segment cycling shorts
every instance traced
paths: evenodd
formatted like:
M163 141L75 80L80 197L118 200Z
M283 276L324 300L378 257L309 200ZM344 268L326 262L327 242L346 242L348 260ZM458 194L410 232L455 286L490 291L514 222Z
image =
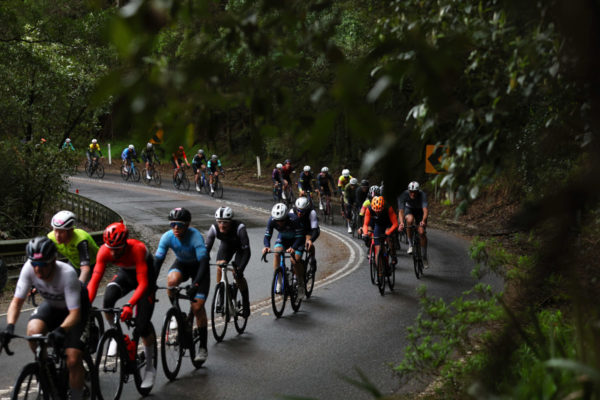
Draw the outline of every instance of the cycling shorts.
M282 249L286 250L294 245L295 239L282 239L279 235L275 243L275 249L280 248L284 248ZM305 243L305 239L304 237L300 244L297 248L294 248L296 254L300 256L301 256L304 250Z
M90 305L86 287L82 286L80 301L80 313L81 318L78 324L70 329L66 334L64 348L74 348L82 350L86 347L82 339L89 315ZM30 321L36 319L42 320L45 324L48 332L58 328L64 321L69 314L69 310L65 308L61 308L51 307L48 302L44 302L34 310L29 319Z
M323 186L321 189L321 193L322 195L331 196L331 190L328 184L327 186Z
M385 239L386 235L386 230L391 226L387 226L376 224L375 223L373 227L374 245L378 245L382 244Z
M231 244L224 241L221 241L219 248L217 252L217 260L224 260L229 263L235 254L236 256L235 261L236 267L243 272L246 266L240 268L241 259L243 254L239 247Z
M199 262L183 262L176 260L170 268L168 272L169 274L174 271L179 272L182 276L182 283L190 279L194 279L198 270L199 266ZM205 301L208 297L210 285L210 269L208 269L208 272L199 284L198 290L195 298L199 298Z
M177 165L174 159L172 157L171 161L173 168L176 169L177 167ZM177 161L181 167L184 163L184 161L182 159L177 159Z
M405 216L410 214L413 215L415 224L420 224L420 223L423 219L423 210L421 209L413 209L407 208L405 211Z
M194 174L198 173L198 171L202 171L203 164L192 164L192 166Z

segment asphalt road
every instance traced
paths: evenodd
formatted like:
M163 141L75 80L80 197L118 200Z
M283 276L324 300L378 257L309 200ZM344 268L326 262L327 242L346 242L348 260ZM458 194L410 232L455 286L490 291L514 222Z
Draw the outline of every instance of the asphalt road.
M399 390L399 382L391 367L401 360L406 343L406 328L412 324L418 312L417 286L425 285L430 295L449 299L471 287L474 282L470 275L473 265L467 254L467 243L451 234L429 229L431 266L422 280L416 280L412 268L412 259L405 255L406 246L399 257L395 290L382 297L370 281L364 245L346 234L342 226L322 226L323 232L317 243L318 283L311 299L302 303L299 313L293 313L288 303L283 318L275 320L268 299L273 267L260 261L263 234L271 204L270 193L225 187L224 200L218 200L192 192L175 192L167 182L159 189L123 182L117 177L108 175L101 181L80 177L73 177L71 190L105 204L122 215L138 236L154 249L160 237L168 228L167 214L175 206L189 207L193 215L192 225L205 232L213 221L214 209L226 203L248 227L253 255L246 270L253 307L245 334L237 335L233 327L229 328L223 343L216 343L209 329L209 358L202 368L194 370L189 359L184 359L178 380L168 383L159 365L159 373L151 397L157 399L274 399L289 395L323 399L371 399L367 393L347 382L346 378L357 379L361 370L382 393L391 393ZM33 358L22 342L15 340L11 345L18 352L14 357L0 356L0 399L7 398L21 366ZM161 290L153 321L158 332L169 302ZM125 385L123 399L140 398L131 382ZM21 315L16 332L24 332L28 311ZM169 257L161 271L158 284L164 285ZM213 268L211 279L216 280Z

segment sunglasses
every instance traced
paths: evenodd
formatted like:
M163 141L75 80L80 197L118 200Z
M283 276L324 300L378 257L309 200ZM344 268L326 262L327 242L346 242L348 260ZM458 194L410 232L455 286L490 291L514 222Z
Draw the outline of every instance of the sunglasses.
M217 220L217 222L216 220L217 224L220 224L227 225L231 222L228 220Z
M178 227L176 228L182 229L186 227L187 225L186 223L182 222L170 222L170 227L173 228Z
M45 267L49 265L49 263L44 261L31 261L32 266L37 267Z

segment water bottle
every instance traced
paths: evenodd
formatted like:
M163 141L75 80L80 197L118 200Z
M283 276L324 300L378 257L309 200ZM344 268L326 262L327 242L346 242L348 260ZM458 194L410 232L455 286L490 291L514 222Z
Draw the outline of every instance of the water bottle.
M130 339L130 337L126 334L124 334L124 341L126 349L130 359L132 362L135 358L136 350L136 343Z

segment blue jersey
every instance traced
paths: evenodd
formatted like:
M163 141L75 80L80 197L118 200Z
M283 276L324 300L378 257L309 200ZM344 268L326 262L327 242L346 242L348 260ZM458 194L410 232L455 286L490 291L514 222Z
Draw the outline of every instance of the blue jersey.
M292 247L296 249L300 248L305 237L304 234L303 229L297 216L292 211L286 220L285 224L281 227L278 226L276 221L271 216L268 221L264 239L264 247L270 247L271 239L275 228L279 231L279 238L283 240L294 240Z
M165 258L169 248L173 250L178 261L186 263L192 263L200 261L204 259L208 259L208 255L203 237L199 231L195 228L189 227L181 241L177 238L175 236L172 230L170 230L163 234L159 242L159 244L155 254L155 259L160 266Z
M137 155L135 151L136 150L129 149L128 147L124 149L121 155L122 160L130 159L134 158L137 159Z

